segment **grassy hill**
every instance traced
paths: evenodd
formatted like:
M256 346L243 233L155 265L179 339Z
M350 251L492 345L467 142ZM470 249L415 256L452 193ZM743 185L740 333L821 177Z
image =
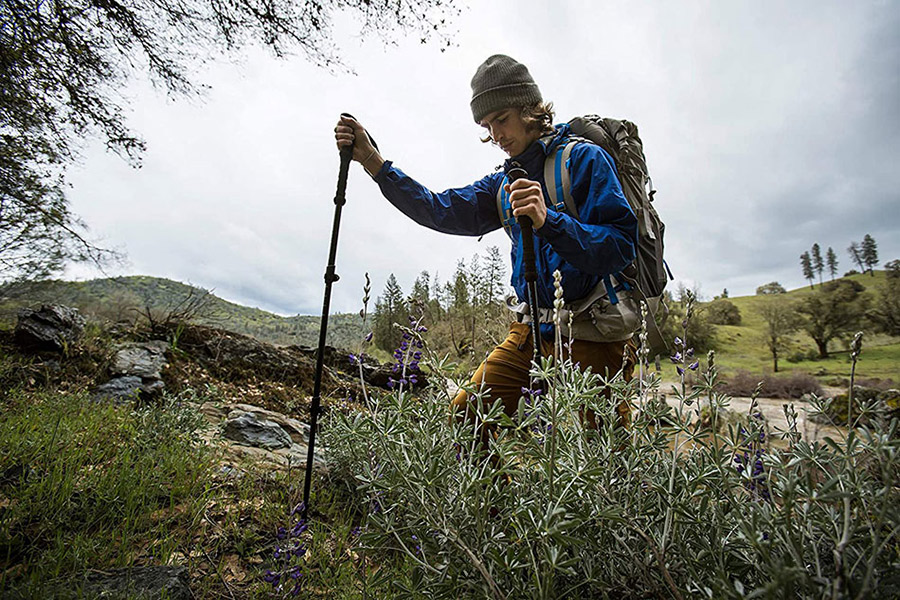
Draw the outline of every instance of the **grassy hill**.
M200 324L216 326L255 337L266 342L282 345L292 344L314 346L318 343L320 317L304 315L284 317L259 309L243 306L222 299L205 290L167 279L144 276L130 276L77 282L57 281L30 282L0 286L0 320L8 326L15 322L15 313L20 307L52 302L73 306L92 319L109 322L132 321L149 309L154 318L161 319L174 312L195 311L191 320ZM355 348L364 334L359 316L355 314L334 314L329 317L327 344L343 348ZM191 310L192 303L201 305Z
M772 359L763 337L765 322L756 310L768 296L755 295L728 298L740 311L742 319L739 326L718 325L716 334L718 362L725 371L744 370L755 373L772 372ZM803 371L826 379L836 377L849 377L851 365L847 349L848 340L833 340L829 347L831 358L823 360L816 359L815 345L810 337L803 331L799 331L792 336L791 349L779 359L779 372ZM864 332L863 349L857 368L857 376L865 378L891 379L900 383L900 340L886 335L873 333L870 327L863 327ZM876 271L874 277L868 274L851 275L847 277L865 286L868 293L878 294L886 278L885 271ZM800 301L814 291L808 285L783 294L785 299Z

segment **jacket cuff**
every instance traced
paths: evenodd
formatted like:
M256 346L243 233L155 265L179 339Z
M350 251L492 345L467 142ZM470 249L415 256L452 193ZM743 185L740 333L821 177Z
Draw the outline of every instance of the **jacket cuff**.
M375 182L381 183L386 180L386 174L393 162L389 160L385 160L382 165L378 172L372 178Z
M535 234L546 240L551 241L557 238L561 235L563 226L563 217L561 213L549 208L547 210L547 215L543 226L539 229L535 230Z

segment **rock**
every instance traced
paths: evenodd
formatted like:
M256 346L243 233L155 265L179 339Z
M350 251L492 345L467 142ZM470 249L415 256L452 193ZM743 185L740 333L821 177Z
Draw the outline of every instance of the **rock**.
M92 397L96 400L112 400L118 402L127 402L137 399L145 401L158 397L165 389L165 384L161 378L161 370L167 365L165 355L168 346L167 342L156 340L150 342L125 344L117 350L110 369L113 379L99 386Z
M292 440L288 434L278 423L265 419L261 419L253 412L241 412L234 416L230 415L225 424L223 433L224 437L245 445L271 450L275 450L283 448L291 448Z
M85 598L158 600L192 600L193 597L189 588L189 578L187 568L180 566L155 566L151 567L139 567L111 571L104 573L89 573L81 590Z
M57 584L52 587L39 590L14 590L0 595L3 600L15 600L39 597L45 598L99 600L192 600L193 596L189 587L189 576L187 568L180 566L151 566L103 571L91 571L79 579L68 580L65 584ZM40 597L34 592L41 592Z
M43 305L38 309L23 309L19 311L17 323L14 334L16 342L23 348L30 350L63 352L72 344L78 340L83 332L85 324L85 319L76 309L60 305Z
M136 399L144 401L154 398L161 394L165 387L164 383L160 380L150 380L145 382L141 377L128 375L115 378L97 387L92 397L95 400L111 400L118 403L130 402Z
M284 430L288 433L294 443L303 444L308 443L310 429L310 425L277 412L264 409L253 405L245 404L235 404L231 412L228 416L229 419L238 417L240 413L252 413L259 419L271 421L276 423Z
M116 352L111 369L112 376L136 376L146 379L161 380L161 371L167 364L165 354L169 344L165 341L155 340L149 342L128 344L123 346Z

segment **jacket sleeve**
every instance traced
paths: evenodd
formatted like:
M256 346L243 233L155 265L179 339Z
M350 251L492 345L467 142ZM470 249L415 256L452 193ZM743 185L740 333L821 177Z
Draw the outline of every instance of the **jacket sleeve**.
M465 187L449 189L439 193L434 193L386 161L374 178L384 196L403 213L420 225L445 233L460 235L478 236L500 228L501 224L496 203L496 193L502 178L502 173L492 174Z
M546 223L536 233L549 242L555 251L565 260L583 272L598 275L614 274L620 272L634 259L638 231L636 218L623 194L612 160L607 153L596 145L583 143L575 146L570 157L569 167L572 184L571 192L579 213L577 220L565 212L548 208Z

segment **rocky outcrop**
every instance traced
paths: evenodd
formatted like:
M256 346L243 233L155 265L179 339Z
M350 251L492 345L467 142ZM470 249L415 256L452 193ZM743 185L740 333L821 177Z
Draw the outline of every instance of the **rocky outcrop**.
M248 462L280 470L305 468L308 453L309 425L278 412L243 403L228 403L208 401L199 406L199 410L213 426L205 433L207 441L222 448L225 459L237 465ZM327 450L317 444L314 466L317 470L327 470Z
M25 308L19 311L17 324L15 329L14 338L17 344L24 349L34 351L41 351L64 352L81 337L85 324L85 318L76 309L60 305L43 305L38 309Z
M148 400L157 397L166 389L162 377L162 371L167 365L165 354L168 348L168 342L157 340L146 342L130 343L120 346L115 353L110 369L111 379L95 389L94 398L98 400L111 400L117 402L127 402L135 399Z
M252 412L238 412L233 416L229 416L224 425L223 434L226 438L245 445L263 448L269 450L275 450L283 448L290 448L292 440L285 430L276 422L261 418Z

